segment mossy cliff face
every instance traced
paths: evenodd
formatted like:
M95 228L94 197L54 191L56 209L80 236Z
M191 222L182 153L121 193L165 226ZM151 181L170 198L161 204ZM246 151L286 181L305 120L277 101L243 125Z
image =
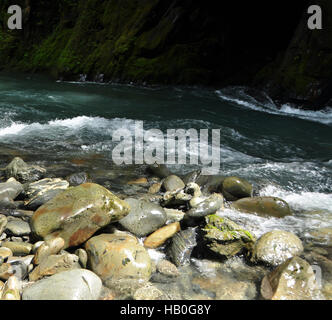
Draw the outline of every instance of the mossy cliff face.
M211 62L201 58L208 52L212 53L219 42L218 35L210 31L216 29L216 20L211 19L202 9L207 6L195 5L193 1L127 0L117 0L107 1L99 0L55 1L17 1L24 9L24 26L22 31L8 31L5 26L7 19L6 13L10 1L3 1L0 7L1 12L0 67L28 71L50 72L57 77L76 80L79 74L86 74L89 80L101 79L100 74L104 74L104 80L167 83L207 83L213 81L211 71L214 66ZM191 20L201 21L202 25L192 29Z
M57 78L76 80L83 74L87 80L173 84L232 85L253 85L266 88L274 98L284 101L299 101L317 107L322 106L329 99L332 85L332 3L328 0L317 0L315 4L321 5L323 12L323 30L310 31L307 27L309 1L297 0L262 3L248 2L215 3L207 1L181 0L19 0L14 2L24 9L23 30L9 31L7 27L7 9L13 2L4 0L0 4L0 69L34 72L45 72Z
M279 56L273 63L266 66L259 72L255 80L257 84L268 83L266 87L272 96L278 99L282 102L295 102L301 104L303 108L315 109L324 108L332 97L332 2L329 0L318 0L313 3L321 7L323 15L323 30L309 30L307 24L310 16L307 12L308 4L303 13L302 18L286 51Z

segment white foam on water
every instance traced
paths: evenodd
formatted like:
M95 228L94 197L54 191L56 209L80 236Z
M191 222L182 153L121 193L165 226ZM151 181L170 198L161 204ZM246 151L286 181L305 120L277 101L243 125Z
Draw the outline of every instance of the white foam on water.
M224 90L217 90L216 94L223 100L231 102L243 107L257 111L264 112L276 115L281 115L285 116L296 117L305 120L317 122L329 125L332 124L332 108L327 106L324 110L318 111L303 110L296 108L292 107L291 105L287 104L282 105L280 109L275 106L269 98L268 102L264 104L258 102L252 97L245 93L243 87L234 87L232 88L227 88Z
M260 196L271 196L278 197L286 201L293 209L298 210L312 211L319 210L330 212L332 213L332 193L328 194L315 192L307 192L305 191L297 193L284 190L283 189L273 185L268 185L260 191Z

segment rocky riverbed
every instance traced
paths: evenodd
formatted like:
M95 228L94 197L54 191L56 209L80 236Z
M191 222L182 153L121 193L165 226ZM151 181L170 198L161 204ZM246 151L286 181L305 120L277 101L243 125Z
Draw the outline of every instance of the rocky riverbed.
M331 228L317 228L311 235L315 241L309 242L287 230L274 230L260 235L230 218L227 212L233 210L241 216L257 216L266 219L284 219L293 215L293 209L285 200L276 197L258 196L256 187L241 177L211 176L202 176L199 170L185 175L176 175L164 166L143 167L141 176L128 175L121 190L105 180L78 170L67 175L56 175L57 170L26 162L17 156L0 171L0 296L3 300L117 300L125 299L144 300L250 300L254 299L291 300L332 299Z

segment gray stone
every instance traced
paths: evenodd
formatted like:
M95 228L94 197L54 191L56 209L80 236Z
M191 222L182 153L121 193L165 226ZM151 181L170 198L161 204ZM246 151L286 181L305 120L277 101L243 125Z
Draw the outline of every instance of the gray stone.
M295 235L289 232L276 230L271 232L264 234L256 243L253 250L253 260L263 262L272 266L277 266L284 262L290 258L300 255L303 251L303 246L301 240Z
M164 226L167 220L167 215L163 208L156 204L151 203L147 201L129 198L124 200L129 204L131 209L128 215L124 218L119 221L119 222L124 228L137 236L143 237L155 231L161 227Z
M29 235L31 232L30 224L20 219L14 219L16 220L12 220L7 223L5 231L8 235L19 236L17 237Z
M23 183L29 182L36 181L40 180L45 174L46 173L46 169L40 167L35 165L30 166L25 163L21 158L17 157L13 159L13 160L5 169L5 173L8 179L9 178L13 177L17 180Z
M172 176L168 176L163 182L162 186L165 191L175 191L179 189L183 189L185 186L184 182L177 176L175 175L170 175Z
M20 195L23 190L23 188L22 184L17 181L13 178L12 178L7 181L8 182L2 183L0 183L0 200L6 199L7 198L13 200L15 200L16 199L18 195Z
M89 270L78 269L62 272L54 275L48 278L39 281L24 289L23 291L22 300L97 300L100 295L102 287L102 281L98 276Z
M25 193L28 199L25 203L26 207L31 210L36 210L36 209L52 199L57 195L65 190L69 187L69 183L65 180L57 178L54 179L48 178L35 182L29 184L25 191Z

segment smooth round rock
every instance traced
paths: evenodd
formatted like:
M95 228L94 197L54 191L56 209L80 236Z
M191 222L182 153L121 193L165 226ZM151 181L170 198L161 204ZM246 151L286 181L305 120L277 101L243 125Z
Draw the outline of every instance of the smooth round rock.
M13 255L12 251L8 248L4 247L0 247L0 258L1 256L4 260L12 256L13 256Z
M7 182L3 183L0 183L0 200L2 200L7 198L9 199L14 200L18 197L17 196L21 194L23 190L23 188L22 184L17 181L13 178L10 178Z
M156 204L143 200L138 200L130 198L124 200L130 205L131 209L128 215L124 218L119 221L119 222L124 228L132 233L137 236L142 237L152 233L161 227L166 224L167 218L166 213L162 207Z
M187 217L194 218L202 218L208 215L215 214L217 211L223 207L223 197L219 194L214 194L209 197L203 201L197 204L196 207L190 209L186 214Z
M227 201L235 201L242 198L251 197L253 192L253 188L251 184L245 180L237 177L227 177L223 182L222 186L222 190L223 194Z
M16 219L8 222L6 226L5 232L9 235L21 237L22 236L29 235L31 232L30 224L20 219Z
M286 201L279 198L271 197L253 197L251 198L244 198L236 201L231 204L231 208L247 213L251 213L269 217L269 216L281 218L292 214L289 206Z
M64 248L65 242L61 237L56 237L58 238L50 239L42 243L41 244L36 251L34 259L34 264L37 265L41 263L44 259L51 255L54 255L60 252L60 250Z
M38 236L46 240L51 238L62 237L65 241L65 248L77 246L83 243L92 236L95 232L113 222L115 222L125 217L129 212L129 207L127 203L121 200L108 190L100 185L89 183L67 189L42 206L36 211L31 220L32 231Z
M308 262L298 257L291 258L263 278L261 285L261 293L263 298L267 300L320 300L323 298L319 290L314 271Z
M148 237L146 239L144 242L144 246L147 248L154 249L159 247L163 245L168 239L172 237L178 232L181 230L179 221L174 223L170 224L156 231Z
M183 183L182 179L175 175L170 175L172 176L168 176L163 182L162 186L165 191L175 191L181 189L183 189L185 186L184 181Z
M92 270L94 272L104 281L112 279L130 278L135 279L149 279L151 275L151 269L152 269L150 256L146 250L138 241L135 237L125 233L119 233L115 234L103 234L92 238L84 245L88 255L88 263Z
M12 252L14 256L24 256L29 255L32 249L32 244L23 242L3 242L2 247L4 247L9 248Z
M102 281L98 276L89 270L79 269L75 270L72 270L59 273L39 281L23 289L22 300L97 300L101 294L102 286Z
M301 240L294 234L289 232L276 230L265 234L256 242L253 251L253 258L258 261L268 264L272 266L277 266L281 264L287 260L295 256L300 255L303 251L303 246Z

